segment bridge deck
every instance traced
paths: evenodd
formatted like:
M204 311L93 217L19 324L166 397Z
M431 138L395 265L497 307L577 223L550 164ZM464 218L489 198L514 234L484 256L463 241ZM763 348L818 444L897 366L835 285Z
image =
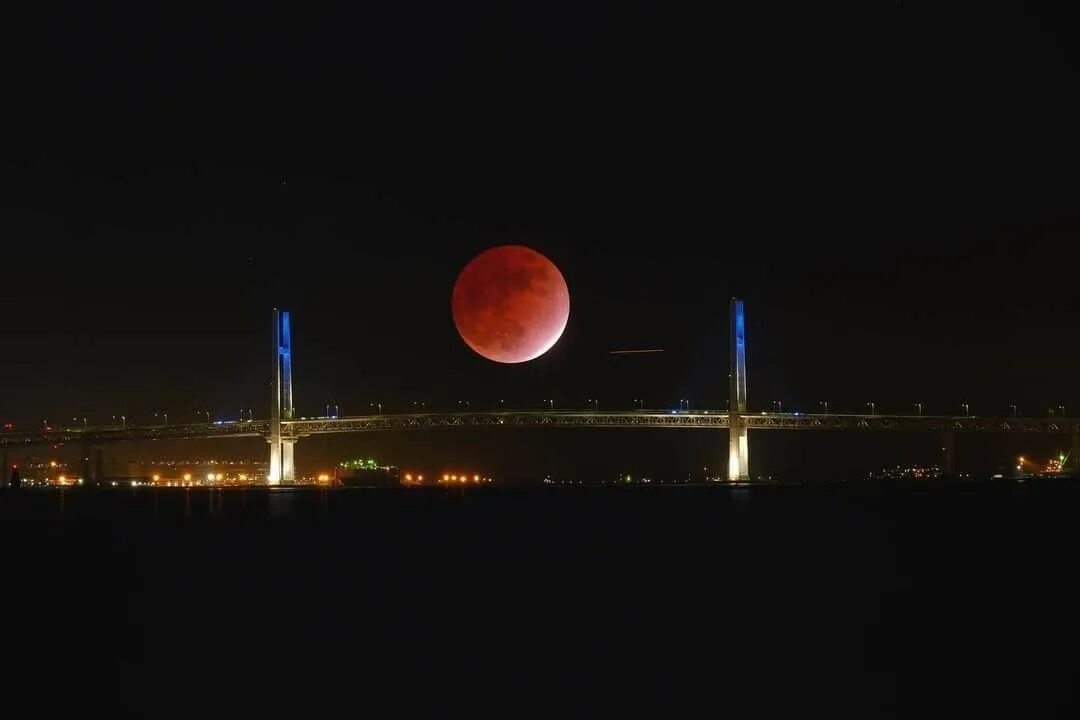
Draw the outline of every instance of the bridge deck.
M725 429L730 426L727 412L625 411L533 411L393 413L339 418L302 419L283 422L283 435L297 438L325 434L473 427L661 428L701 429ZM838 414L759 413L743 415L743 421L753 430L868 431L927 432L933 431L1068 434L1080 433L1080 418L1024 418ZM236 422L136 426L82 426L27 430L11 430L0 433L0 446L80 443L91 444L154 440L268 437L270 423L266 419Z

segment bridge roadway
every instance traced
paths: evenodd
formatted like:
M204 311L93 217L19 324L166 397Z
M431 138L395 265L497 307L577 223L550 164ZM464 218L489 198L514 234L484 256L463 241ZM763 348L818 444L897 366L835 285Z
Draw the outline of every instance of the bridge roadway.
M522 427L728 429L730 425L728 412L639 410L635 411L507 410L502 411L395 413L336 418L301 419L282 422L282 436L295 439L326 434L473 427ZM1025 433L1080 435L1080 418L1050 418L841 414L747 413L741 417L750 430L766 430ZM120 442L186 439L269 438L270 420L250 420L246 421L165 425L125 425L54 427L0 432L0 447L70 444L100 445Z

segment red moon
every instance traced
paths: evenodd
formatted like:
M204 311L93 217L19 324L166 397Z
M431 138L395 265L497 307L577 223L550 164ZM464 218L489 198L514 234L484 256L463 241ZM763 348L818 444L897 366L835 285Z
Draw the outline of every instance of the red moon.
M522 363L536 358L548 351L560 338L568 322L570 304L568 287L559 269L545 256L525 246L507 245L490 248L473 258L460 273L452 292L452 313L457 330L466 344L483 357L499 363Z

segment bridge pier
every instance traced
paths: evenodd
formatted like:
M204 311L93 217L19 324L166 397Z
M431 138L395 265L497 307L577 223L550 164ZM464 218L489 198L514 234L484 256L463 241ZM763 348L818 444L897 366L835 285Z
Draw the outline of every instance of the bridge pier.
M1069 457L1070 463L1070 469L1073 468L1080 467L1080 432L1073 431L1071 438L1071 445Z
M749 458L748 429L740 416L730 415L729 441L728 482L746 482L749 478Z
M273 437L273 427L271 430L272 436L267 440L270 446L269 451L269 460L267 480L269 485L278 485L281 481L281 447L280 440Z
M276 441L270 440L270 462L268 478L268 482L273 485L282 484L295 484L295 457L294 453L295 439L280 439Z
M955 431L951 430L947 430L943 432L941 446L942 471L948 475L955 475L956 471L955 450Z
M730 331L731 339L729 385L729 439L728 482L747 482L749 478L749 453L748 430L743 417L747 410L747 375L744 302L740 299L732 298L730 304Z

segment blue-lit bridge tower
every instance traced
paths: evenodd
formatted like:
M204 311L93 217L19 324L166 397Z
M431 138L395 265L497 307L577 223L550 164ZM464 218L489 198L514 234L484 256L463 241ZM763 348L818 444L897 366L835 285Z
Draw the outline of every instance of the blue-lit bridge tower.
M728 482L745 482L749 480L749 456L748 429L743 416L747 411L748 384L747 379L745 317L744 304L741 299L732 298L730 304L730 334L731 338L729 382L729 439Z
M283 435L281 422L294 420L292 378L290 312L275 309L273 310L274 328L274 372L269 434L270 452L268 483L274 485L295 483L294 437Z

